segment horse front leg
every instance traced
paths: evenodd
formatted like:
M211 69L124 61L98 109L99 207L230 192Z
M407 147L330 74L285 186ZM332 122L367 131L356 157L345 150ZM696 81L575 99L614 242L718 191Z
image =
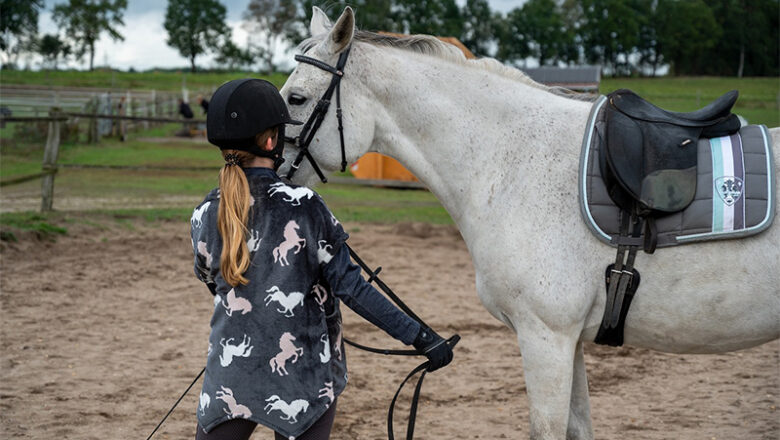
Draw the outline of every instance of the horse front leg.
M538 319L524 319L522 323L515 323L521 352L530 410L530 439L535 440L565 440L567 435L567 428L569 423L577 337L572 335L566 335L551 329Z
M567 440L593 440L594 438L590 409L587 376L584 358L583 342L578 342L576 348L574 361L573 380L567 434Z

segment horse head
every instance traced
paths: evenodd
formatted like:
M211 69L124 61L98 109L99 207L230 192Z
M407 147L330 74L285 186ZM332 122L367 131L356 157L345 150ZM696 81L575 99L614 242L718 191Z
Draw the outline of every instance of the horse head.
M340 86L340 97L343 114L343 143L345 147L344 159L349 163L353 163L369 149L374 137L374 117L376 104L360 80L360 64L367 62L352 47L355 30L355 17L352 9L348 6L333 25L323 11L314 6L310 27L311 37L300 46L306 57L335 67L341 54L349 51ZM306 122L336 75L312 64L300 62L279 92L288 104L291 118ZM339 135L337 113L337 97L335 92L321 125L312 139L308 151L325 174L338 170L342 162L341 141ZM291 177L294 183L310 186L318 180L311 162L303 160L298 171ZM288 142L284 154L285 161L279 175L287 175L293 162L300 152L299 146ZM287 136L294 137L301 135L301 127L290 127Z

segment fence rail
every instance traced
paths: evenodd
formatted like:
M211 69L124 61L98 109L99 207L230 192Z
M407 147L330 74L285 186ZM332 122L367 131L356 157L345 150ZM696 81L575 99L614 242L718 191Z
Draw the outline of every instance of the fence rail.
M18 184L41 178L42 182L41 192L42 196L41 212L52 211L54 188L54 178L59 168L87 168L110 169L150 170L175 171L193 171L216 170L220 168L215 166L201 167L132 166L114 165L57 164L61 134L62 124L73 118L83 118L92 120L103 119L148 122L194 124L204 124L206 120L142 116L110 115L91 113L80 113L56 111L51 111L49 116L10 116L0 115L0 124L7 122L48 122L47 138L41 172L12 178L0 181L0 187ZM409 188L426 188L419 182L406 182L383 180L365 180L357 183L354 179L347 179L335 177L330 180L337 183Z

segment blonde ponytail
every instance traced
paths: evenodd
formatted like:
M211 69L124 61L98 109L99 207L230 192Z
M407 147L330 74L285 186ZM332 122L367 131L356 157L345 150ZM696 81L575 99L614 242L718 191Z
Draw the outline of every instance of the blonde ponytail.
M239 283L246 285L250 281L242 275L248 268L250 263L248 248L246 243L247 225L250 203L250 195L249 186L245 174L239 165L226 164L219 173L220 198L217 223L219 232L223 243L220 265L222 276L229 285L236 287ZM222 150L223 155L234 154L238 156L239 162L243 163L251 159L253 155L247 152L235 150Z
M244 172L240 167L244 164L249 162L257 156L245 151L235 150L222 150L223 157L231 154L238 157L238 164L226 164L221 170L219 176L220 199L217 222L219 231L223 244L220 265L220 269L223 277L227 283L234 287L240 284L247 285L250 281L242 275L248 269L250 262L248 247L246 241L250 201L250 189ZM264 146L269 138L275 141L278 133L277 127L272 127L256 135L255 141L258 146Z

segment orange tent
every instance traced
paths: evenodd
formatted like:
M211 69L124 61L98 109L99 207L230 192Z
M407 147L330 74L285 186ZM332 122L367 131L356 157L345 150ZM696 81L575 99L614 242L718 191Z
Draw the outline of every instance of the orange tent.
M418 179L402 165L394 159L377 153L367 153L350 167L351 174L359 179L377 179L407 181L417 181ZM442 41L451 44L459 48L464 54L466 58L471 59L477 58L456 38L452 37L436 37ZM402 37L409 36L407 35L384 32L380 32L380 34Z

